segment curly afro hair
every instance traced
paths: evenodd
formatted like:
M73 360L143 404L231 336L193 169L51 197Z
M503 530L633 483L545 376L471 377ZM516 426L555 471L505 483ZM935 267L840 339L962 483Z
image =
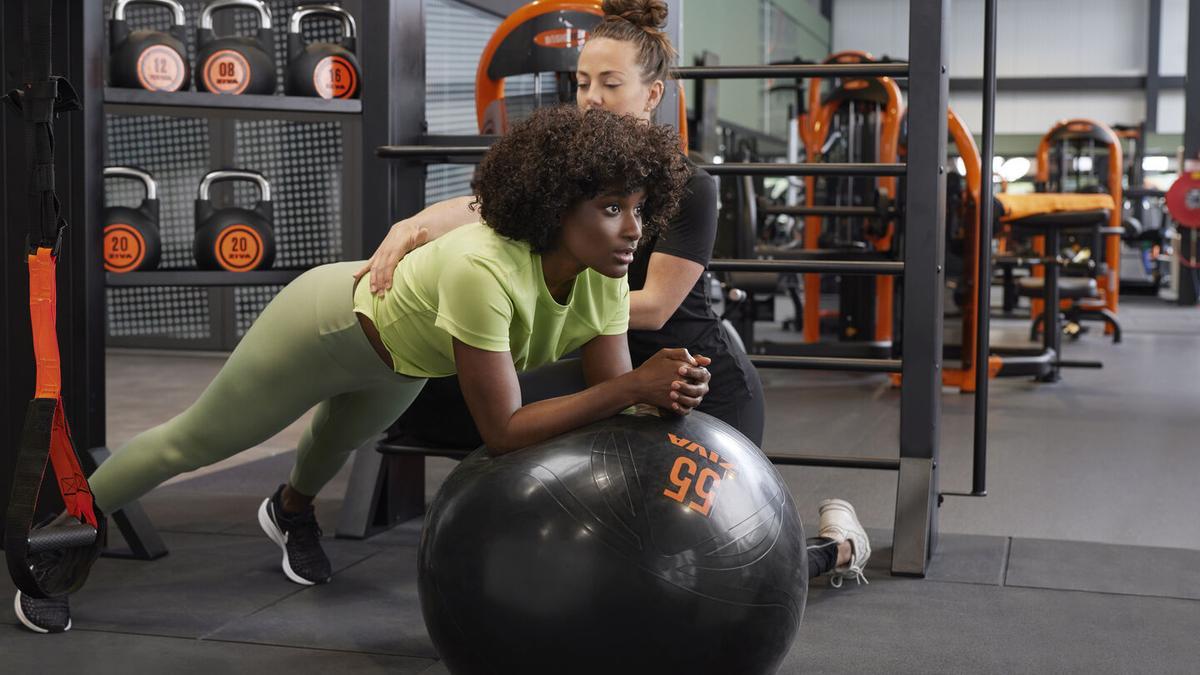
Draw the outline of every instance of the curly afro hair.
M628 194L642 188L646 194L643 210L643 242L663 230L675 214L691 172L674 130L598 109L582 110L570 105L541 108L515 126L488 151L471 183L483 221L504 237L528 243L535 252L544 252L556 245L564 216L579 203L606 193Z

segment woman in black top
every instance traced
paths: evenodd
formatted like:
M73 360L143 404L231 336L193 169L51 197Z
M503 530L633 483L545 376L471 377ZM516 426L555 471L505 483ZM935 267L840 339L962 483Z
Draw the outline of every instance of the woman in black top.
M731 343L712 307L703 275L693 282L686 295L665 321L657 325L647 320L635 321L631 310L631 329L628 334L630 353L634 363L642 363L665 345L673 342L712 359L708 369L712 375L709 395L698 409L734 426L757 445L761 446L765 419L764 395L757 371L739 347ZM661 236L651 238L641 246L629 271L630 290L634 292L644 290L651 278L651 267L656 256L667 256L693 262L702 269L708 266L716 236L718 195L713 177L695 166L678 214Z
M710 305L702 275L711 257L717 229L717 190L711 176L694 166L679 211L660 236L643 241L629 270L630 300L629 352L635 365L643 362L665 345L680 346L711 358L709 391L698 409L725 421L761 446L764 423L764 395L757 371L738 347L730 343ZM649 123L662 95L675 52L663 30L668 10L665 0L604 0L605 20L590 33L577 65L577 104L632 115ZM475 448L480 442L455 379L432 380L390 432L393 441ZM870 554L869 540L850 503L835 499L821 502L817 537L808 540L809 576L832 574L836 585L844 575L859 578ZM382 245L356 276L370 275L371 290L382 291L390 287L395 265L408 251L454 227L479 220L470 206L474 198L464 197L433 205L412 218L395 224ZM585 385L578 364L565 361L524 374L521 384L524 403L582 390Z
M711 256L717 228L717 189L711 176L694 167L679 213L662 237L642 243L628 277L631 289L629 347L635 365L648 359L663 344L687 347L693 353L711 357L709 392L699 410L724 420L761 447L764 421L764 398L757 372L737 346L731 345L709 303L702 274ZM609 0L604 3L605 20L590 33L577 67L577 104L632 115L650 123L663 93L674 51L661 27L666 21L667 5L661 0ZM471 208L472 196L437 203L411 218L396 224L358 277L369 273L372 291L383 292L390 287L396 263L413 248L460 225L480 220ZM454 412L460 396L454 382L433 382L406 414L406 420L422 421L419 437L428 441L467 446L478 444L468 415ZM560 390L525 390L526 400L559 395ZM429 429L430 412L437 410L437 429ZM552 386L564 386L561 377Z

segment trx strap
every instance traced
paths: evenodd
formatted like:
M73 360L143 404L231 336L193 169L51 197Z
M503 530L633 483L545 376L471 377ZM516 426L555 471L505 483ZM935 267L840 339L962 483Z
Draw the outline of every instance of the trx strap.
M10 92L4 99L21 112L26 123L26 147L30 162L29 205L30 233L26 252L30 284L30 310L37 375L34 398L29 404L18 450L8 508L5 517L5 551L10 574L17 588L32 597L45 598L71 594L83 585L104 541L105 521L92 496L71 440L61 396L61 368L56 326L56 267L66 228L55 191L52 123L56 113L80 109L75 93L65 80L50 76L52 1L27 0L24 8L26 60L24 89ZM63 515L35 528L40 490L50 463L66 510Z

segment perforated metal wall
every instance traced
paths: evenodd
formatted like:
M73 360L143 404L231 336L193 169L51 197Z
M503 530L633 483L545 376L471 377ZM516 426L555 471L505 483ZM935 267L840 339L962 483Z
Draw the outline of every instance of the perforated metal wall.
M277 248L275 269L306 268L339 260L342 252L341 240L342 176L343 161L341 124L336 122L299 122L283 120L258 120L235 122L234 166L261 172L271 184ZM240 206L251 207L259 198L257 185L244 181L234 182L234 202Z
M106 119L107 166L134 166L149 172L158 184L163 252L161 269L191 268L195 266L192 247L194 228L194 202L200 177L208 170L210 149L208 121L202 119L147 116L108 115ZM105 181L105 204L136 207L145 195L140 181L123 178L110 178Z
M163 253L161 269L193 269L194 201L200 178L217 166L256 170L264 174L272 184L277 253L274 269L306 268L342 258L343 128L340 122L311 122L288 120L241 120L216 123L204 118L109 114L107 118L107 165L131 165L150 171L159 183ZM207 288L148 287L108 289L108 335L122 345L136 345L142 337L150 344L163 345L162 338L182 341L204 341L206 347L221 339L222 326L232 322L234 335L240 337L280 288L247 286L216 294ZM302 0L270 0L269 5L275 30L274 50L277 61L277 94L283 94L288 18ZM171 21L170 12L158 5L136 4L127 7L126 18L132 29L164 29ZM125 179L106 180L106 204L136 206L143 197L140 183ZM218 26L233 24L232 34L252 34L259 22L255 11L236 8L216 15ZM213 198L220 205L231 188L233 204L250 208L259 198L254 184L240 182L214 187ZM336 40L341 34L341 23L329 17L312 17L303 24L306 40ZM203 1L186 0L188 60L195 63L195 28ZM112 1L105 4L110 17ZM232 141L232 150L222 147Z
M144 288L107 288L106 302L107 312L107 328L109 337L130 338L142 336L153 336L184 340L209 340L213 334L210 317L209 294L208 289L188 287L148 287Z

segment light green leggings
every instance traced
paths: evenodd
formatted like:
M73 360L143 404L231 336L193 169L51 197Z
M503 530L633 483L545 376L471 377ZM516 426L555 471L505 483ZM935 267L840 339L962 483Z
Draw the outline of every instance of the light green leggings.
M353 311L353 272L363 264L356 261L319 266L305 273L281 291L256 320L212 382L193 405L174 418L135 437L99 467L89 480L98 506L109 514L175 475L209 465L266 441L316 405L315 415L301 439L290 483L301 494L314 495L335 475L353 451L390 425L418 395L426 380L398 375L379 358L364 334Z

